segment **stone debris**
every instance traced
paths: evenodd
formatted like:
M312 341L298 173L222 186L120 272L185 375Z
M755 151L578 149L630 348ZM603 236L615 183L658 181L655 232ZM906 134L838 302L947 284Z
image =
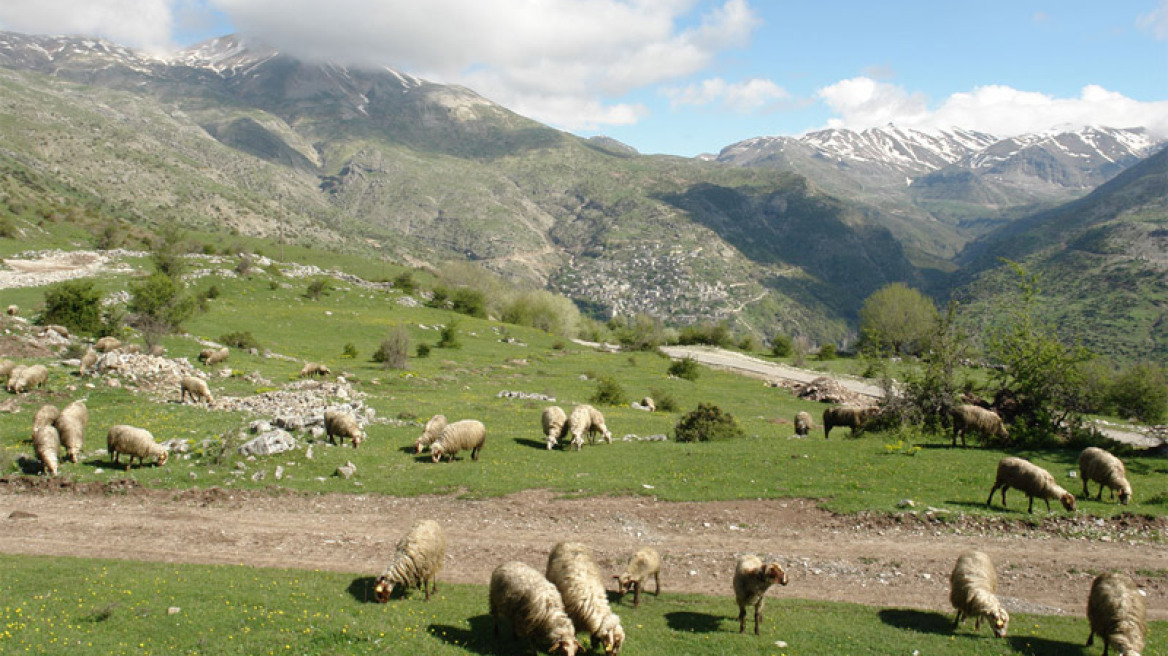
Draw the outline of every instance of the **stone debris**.
M651 442L667 442L669 439L667 435L663 434L657 434L646 436L639 436L635 434L627 434L620 439L625 442L640 442L644 441Z
M296 440L288 431L276 429L261 434L238 448L240 455L268 456L288 451L296 448L297 444Z
M836 380L826 377L819 377L808 383L796 384L792 387L793 393L799 398L805 400L828 403L860 406L869 404L864 397L849 391Z
M524 400L534 400L548 402L556 402L555 398L544 394L515 391L501 391L495 396L498 398L510 398Z
M337 468L335 475L345 479L351 478L356 472L356 465L348 460L345 464Z

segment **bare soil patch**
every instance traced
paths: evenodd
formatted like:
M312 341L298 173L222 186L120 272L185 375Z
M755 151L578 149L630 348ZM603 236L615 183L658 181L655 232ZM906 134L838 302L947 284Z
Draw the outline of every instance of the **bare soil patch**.
M484 584L497 563L517 558L542 569L550 547L562 539L580 540L592 546L605 575L618 574L635 546L649 544L662 552L664 591L728 595L736 554L751 552L777 557L791 573L792 583L777 595L948 611L948 575L959 552L973 547L989 552L999 566L1001 593L1011 611L1081 614L1092 576L1107 569L1127 570L1147 590L1150 619L1168 619L1168 550L1164 549L1165 520L1131 516L1110 520L1054 515L943 518L921 514L840 516L822 510L811 500L754 500L677 503L626 497L560 499L543 490L485 499L434 496L409 498L336 494L314 495L273 490L267 493L209 488L178 491L143 489L130 480L85 484L26 477L0 478L0 551L8 553L102 557L182 563L239 564L376 574L384 567L398 538L419 518L436 518L448 531L449 554L443 580Z

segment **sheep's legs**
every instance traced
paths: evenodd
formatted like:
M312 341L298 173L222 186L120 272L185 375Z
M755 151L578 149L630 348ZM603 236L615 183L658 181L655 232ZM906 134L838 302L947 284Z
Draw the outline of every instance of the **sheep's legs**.
M655 583L655 596L659 596L660 592L660 586L659 573L654 573Z
M739 619L740 628L739 632L744 634L745 628L745 624L746 610L745 605L740 604L740 608Z
M764 602L761 600L755 607L754 618L754 632L756 636L759 635L760 625L762 618Z

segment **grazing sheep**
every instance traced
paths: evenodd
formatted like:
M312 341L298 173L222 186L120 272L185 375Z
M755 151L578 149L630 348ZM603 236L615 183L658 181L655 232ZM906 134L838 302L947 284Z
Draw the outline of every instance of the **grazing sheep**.
M31 366L14 368L10 376L8 384L9 391L16 393L21 393L38 387L44 388L46 384L48 375L48 369L43 365L37 364Z
M71 333L67 327L60 325L53 324L45 326L41 334L42 337L50 337L49 332L54 333L61 338L67 339Z
M45 472L52 477L58 474L58 461L60 449L60 444L58 432L52 425L42 425L34 432L33 439L34 453L42 465Z
M309 362L300 370L299 375L302 378L312 376L324 376L332 374L330 368L323 364L315 362Z
M988 555L979 551L968 551L961 554L956 562L950 578L951 588L949 600L957 611L954 626L954 631L968 616L976 617L975 630L979 629L983 616L988 621L996 637L1006 637L1010 615L1002 608L996 595L997 585L997 578L993 562Z
M93 348L89 348L84 355L80 358L80 362L78 372L78 376L85 376L94 366L97 362L99 357L97 353Z
M1023 459L1015 457L1006 457L999 461L994 485L987 499L987 506L991 505L994 492L1001 487L1002 504L1006 507L1006 491L1012 487L1027 494L1029 500L1028 513L1032 513L1033 501L1035 497L1043 498L1050 512L1050 499L1058 499L1068 511L1075 511L1075 497L1058 485L1053 476L1045 470Z
M602 434L607 442L611 443L611 434L605 424L604 415L587 403L576 406L569 416L566 429L572 437L571 444L575 450L579 450L583 447L585 433L588 437L589 444L594 444L594 435L598 433Z
M149 355L156 357L162 357L166 354L166 349L160 344L155 344L149 347L148 351Z
M97 340L94 346L95 350L101 353L106 353L120 348L122 344L120 340L111 336L106 336Z
M365 438L365 434L361 429L356 418L345 412L333 410L326 410L324 414L325 429L330 443L334 443L334 436L341 438L339 443L343 446L345 436L352 440L353 448L358 448Z
M472 459L477 461L478 455L485 443L486 433L485 426L477 420L462 420L446 426L441 433L439 437L430 447L432 461L437 463L446 455L451 462L460 450L470 450Z
M590 426L588 431L589 443L593 444L593 435L598 434L602 435L606 442L611 444L612 440L612 434L607 428L604 416L600 411L591 406L587 406L589 410L590 420Z
M655 579L655 596L659 596L660 590L660 582L659 577L661 562L660 556L656 550L650 547L642 547L635 552L627 565L624 573L612 577L617 580L618 592L621 598L631 590L634 594L634 607L639 607L641 591L644 584L651 575Z
M625 638L625 633L618 616L611 612L599 567L594 563L589 547L577 542L560 542L555 545L549 555L545 577L559 590L567 613L577 629L587 631L591 637L591 649L595 649L597 645L602 645L606 656L614 656L620 652Z
M56 419L61 413L60 409L54 405L50 404L44 404L34 415L34 420L32 432L34 436L41 427L48 425L53 425Z
M554 656L574 656L585 648L577 639L574 625L565 610L562 598L557 588L535 569L521 562L513 561L499 565L491 575L489 590L489 612L494 620L494 634L498 637L500 620L505 618L511 623L513 635L529 638L534 650L536 641L547 646L547 652Z
M800 411L795 416L794 420L795 434L805 438L814 427L812 416L807 411Z
M961 438L962 446L966 446L966 434L971 430L986 437L997 437L1004 440L1009 438L1009 434L1000 417L991 410L968 404L963 404L952 408L950 412L952 423L952 446L956 446L958 434Z
M22 381L24 372L28 368L26 365L14 364L8 371L8 377L6 385L7 392L15 393L18 385L23 385Z
M212 394L206 381L200 378L193 376L184 376L181 381L180 386L180 403L184 403L188 395L193 402L206 402L208 405L214 402Z
M14 362L7 359L0 359L0 376L8 377L16 366L19 366Z
M774 562L764 564L761 559L753 555L742 555L738 559L733 581L733 585L739 610L740 634L745 631L746 606L755 606L754 619L754 634L758 635L767 590L776 582L784 586L788 584L788 576L779 564Z
M1104 641L1103 656L1107 656L1109 647L1114 645L1120 656L1138 656L1143 649L1147 633L1145 600L1134 581L1127 575L1120 573L1105 573L1094 578L1090 591L1087 608L1090 630L1085 646L1092 646L1095 634L1099 634Z
M12 304L7 306L6 311L7 316L16 316L19 312L19 308L16 304Z
M443 566L446 550L446 538L443 530L437 522L432 520L421 520L416 522L407 534L397 543L393 559L377 580L374 589L375 596L379 603L387 603L398 585L405 591L412 587L423 589L427 602L432 592L436 590L436 580Z
M650 412L656 412L656 405L654 400L650 397L646 396L641 400L640 405L645 408Z
M1124 463L1118 458L1105 450L1095 447L1088 447L1081 452L1078 461L1080 476L1083 482L1083 497L1089 497L1088 480L1100 484L1097 500L1101 500L1103 490L1105 486L1111 490L1110 496L1113 500L1118 489L1120 503L1125 505L1129 503L1132 495L1132 489L1126 475Z
M199 360L209 367L224 361L228 359L229 353L228 347L223 347L219 349L203 349L198 356Z
M859 431L863 429L864 424L871 418L879 414L879 408L874 406L861 408L849 407L830 407L824 410L823 417L825 439L829 438L830 432L833 427L850 427L853 436Z
M134 456L139 459L139 465L144 464L145 457L157 457L157 466L163 466L168 462L169 452L161 445L156 443L152 434L147 430L127 425L114 425L109 430L107 436L107 449L115 464L119 464L120 454L126 454L129 458L126 467L127 472L131 468Z
M75 463L79 461L79 457L84 445L84 438L89 419L88 410L84 400L78 400L66 406L55 420L54 425L58 432L62 446L65 447L68 460Z
M550 450L558 445L558 441L562 434L567 421L567 416L562 408L558 406L549 406L544 409L541 416L541 424L543 433L545 436L547 449Z
M441 414L432 416L425 426L423 432L415 441L415 453L420 454L436 441L447 425L447 420L445 416Z

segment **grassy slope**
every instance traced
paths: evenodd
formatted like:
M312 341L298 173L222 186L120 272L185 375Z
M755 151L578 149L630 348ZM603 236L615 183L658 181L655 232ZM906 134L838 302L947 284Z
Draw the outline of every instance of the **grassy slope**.
M428 604L417 595L383 605L366 603L371 575L262 569L228 566L193 566L80 559L56 559L0 555L5 578L5 598L0 608L0 651L7 653L77 654L339 654L394 653L426 655L518 653L525 644L493 637L484 586L443 584ZM628 603L615 606L628 635L625 653L646 655L690 653L750 655L941 653L959 656L1003 653L1003 649L1035 656L1098 654L1102 649L1082 647L1088 628L1085 618L1017 615L1012 618L1010 636L1003 642L967 626L953 633L951 614L789 599L803 582L794 580L788 588L772 591L760 637L737 634L737 609L732 598L663 594L660 598L648 597L637 610ZM1146 654L1164 653L1168 622L1152 622Z
M786 391L767 388L756 380L705 370L695 383L667 377L668 360L649 353L602 354L576 346L540 332L425 308L406 308L395 302L400 294L360 290L341 284L318 301L304 299L304 279L277 278L262 272L246 280L217 276L193 281L196 290L218 285L222 293L208 312L187 323L191 335L213 339L232 331L249 331L268 349L297 359L323 361L335 371L345 371L379 416L424 420L439 412L452 419L479 418L488 426L488 444L477 464L467 459L437 466L407 452L420 427L376 424L369 428L370 440L359 450L318 446L314 460L305 460L303 450L247 465L249 476L232 476L234 455L220 461L198 455L162 468L137 468L128 475L149 486L268 487L276 463L289 471L280 486L307 491L355 491L408 495L448 490L475 496L501 494L541 486L567 494L640 494L670 500L803 497L824 499L828 507L840 511L891 510L906 496L923 505L982 513L1000 450L938 448L945 437L924 438L921 450L909 450L901 440L920 441L916 436L872 435L853 441L842 430L826 442L817 431L809 440L794 440L788 419L801 409L819 416L824 406L796 400ZM151 403L124 390L101 386L69 392L80 384L71 371L52 366L48 392L37 391L24 398L21 413L0 415L0 458L11 461L32 451L27 439L29 417L42 402L64 403L85 393L90 397L89 455L78 465L65 464L65 475L81 480L107 480L125 475L92 450L104 446L104 429L117 422L147 426L161 440L179 437L197 441L233 434L251 418L169 403ZM573 453L543 449L539 426L540 402L496 398L502 389L551 394L563 407L588 400L597 384L581 375L616 377L633 401L655 388L674 396L683 412L702 402L714 402L738 417L748 437L733 443L688 444L620 441L621 436L668 433L681 414L661 412L650 414L624 407L603 407L618 443ZM406 325L416 344L437 342L435 325L458 319L463 349L434 349L429 359L412 358L409 372L387 371L367 360L392 324ZM1160 458L1128 458L1136 502L1122 510L1159 515L1168 513L1168 498L1161 483L1168 468ZM228 363L237 373L261 372L275 387L294 380L301 363L234 353ZM1076 451L1025 452L1075 493L1081 490L1066 472L1075 468ZM244 396L263 390L238 376L212 383L217 395ZM201 347L189 338L173 337L166 341L171 355L193 358ZM1084 501L1083 512L1108 516L1120 511L1114 504ZM347 482L331 475L346 459L358 464L358 475ZM44 290L21 290L17 302L32 309ZM357 347L358 359L340 357L348 342ZM124 285L125 280L113 279L101 283L106 290ZM258 468L270 474L263 482L249 480ZM1015 495L1010 513L1019 513L1023 500ZM527 345L503 343L504 335Z

